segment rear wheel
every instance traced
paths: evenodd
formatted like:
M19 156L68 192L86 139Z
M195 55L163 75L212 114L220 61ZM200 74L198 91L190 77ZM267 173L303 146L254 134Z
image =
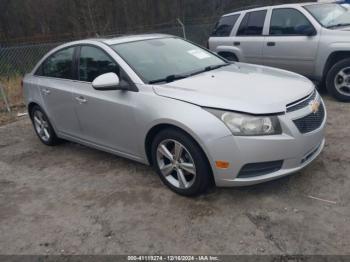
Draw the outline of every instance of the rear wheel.
M326 84L327 89L330 94L334 96L337 100L345 102L350 102L350 59L344 59L335 64L329 71L327 75Z
M152 158L153 164L163 183L176 193L185 196L195 196L205 192L209 188L211 179L211 169L207 159L199 145L190 137L185 133L175 129L167 129L160 132L155 138L152 144Z
M38 106L34 106L31 110L30 114L34 128L35 131L41 142L49 146L53 146L59 143L60 141L56 135L48 118L42 109Z
M235 54L228 52L222 52L224 53L219 53L220 56L231 62L238 62L238 59Z

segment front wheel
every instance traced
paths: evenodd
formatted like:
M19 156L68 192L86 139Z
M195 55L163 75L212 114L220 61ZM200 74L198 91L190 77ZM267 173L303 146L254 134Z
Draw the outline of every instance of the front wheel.
M184 132L174 129L167 129L160 132L155 138L152 144L152 156L153 164L163 183L176 193L185 196L195 196L205 192L209 188L211 180L211 169L207 159L202 150L196 142Z
M341 101L346 102L350 102L350 59L344 59L334 65L329 71L327 75L326 82L326 86L329 93L338 100Z

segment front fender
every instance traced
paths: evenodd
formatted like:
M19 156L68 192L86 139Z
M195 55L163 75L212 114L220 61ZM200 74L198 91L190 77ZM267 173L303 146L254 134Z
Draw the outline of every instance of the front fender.
M145 142L148 134L153 127L160 125L171 125L183 130L191 136L201 147L205 153L211 165L213 166L215 162L208 149L213 141L223 137L232 136L232 134L225 124L216 117L199 106L170 98L157 96L147 98L147 103L142 106L143 110L137 114L138 118L137 122L142 124L138 125L142 134L141 139L138 143L141 155L147 162L147 150L145 146Z

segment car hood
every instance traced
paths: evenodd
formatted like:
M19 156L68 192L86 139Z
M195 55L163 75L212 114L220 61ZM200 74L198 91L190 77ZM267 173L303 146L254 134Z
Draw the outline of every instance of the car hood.
M314 87L313 83L304 77L297 74L286 71L267 67L240 63L237 63L215 70L207 72L191 77L173 82L168 84L153 86L154 91L157 95L171 98L195 104L200 106L221 109L244 112L254 114L267 114L285 112L287 105L305 97L313 91Z

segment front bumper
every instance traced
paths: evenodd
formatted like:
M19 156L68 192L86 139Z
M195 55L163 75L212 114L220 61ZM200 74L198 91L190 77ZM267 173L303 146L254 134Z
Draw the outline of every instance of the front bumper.
M298 111L278 116L283 130L281 135L255 137L244 137L230 136L211 141L209 147L210 160L212 167L215 181L217 186L222 187L248 186L265 182L286 176L299 171L315 160L322 151L325 145L325 128L327 116L326 111L323 122L319 128L307 134L301 134L293 121L294 120L310 113L309 106ZM238 177L241 170L245 165L252 163L259 163L275 161L279 161L283 161L282 167L277 171L271 173L245 178ZM214 162L218 160L226 161L230 163L229 169L217 169Z

